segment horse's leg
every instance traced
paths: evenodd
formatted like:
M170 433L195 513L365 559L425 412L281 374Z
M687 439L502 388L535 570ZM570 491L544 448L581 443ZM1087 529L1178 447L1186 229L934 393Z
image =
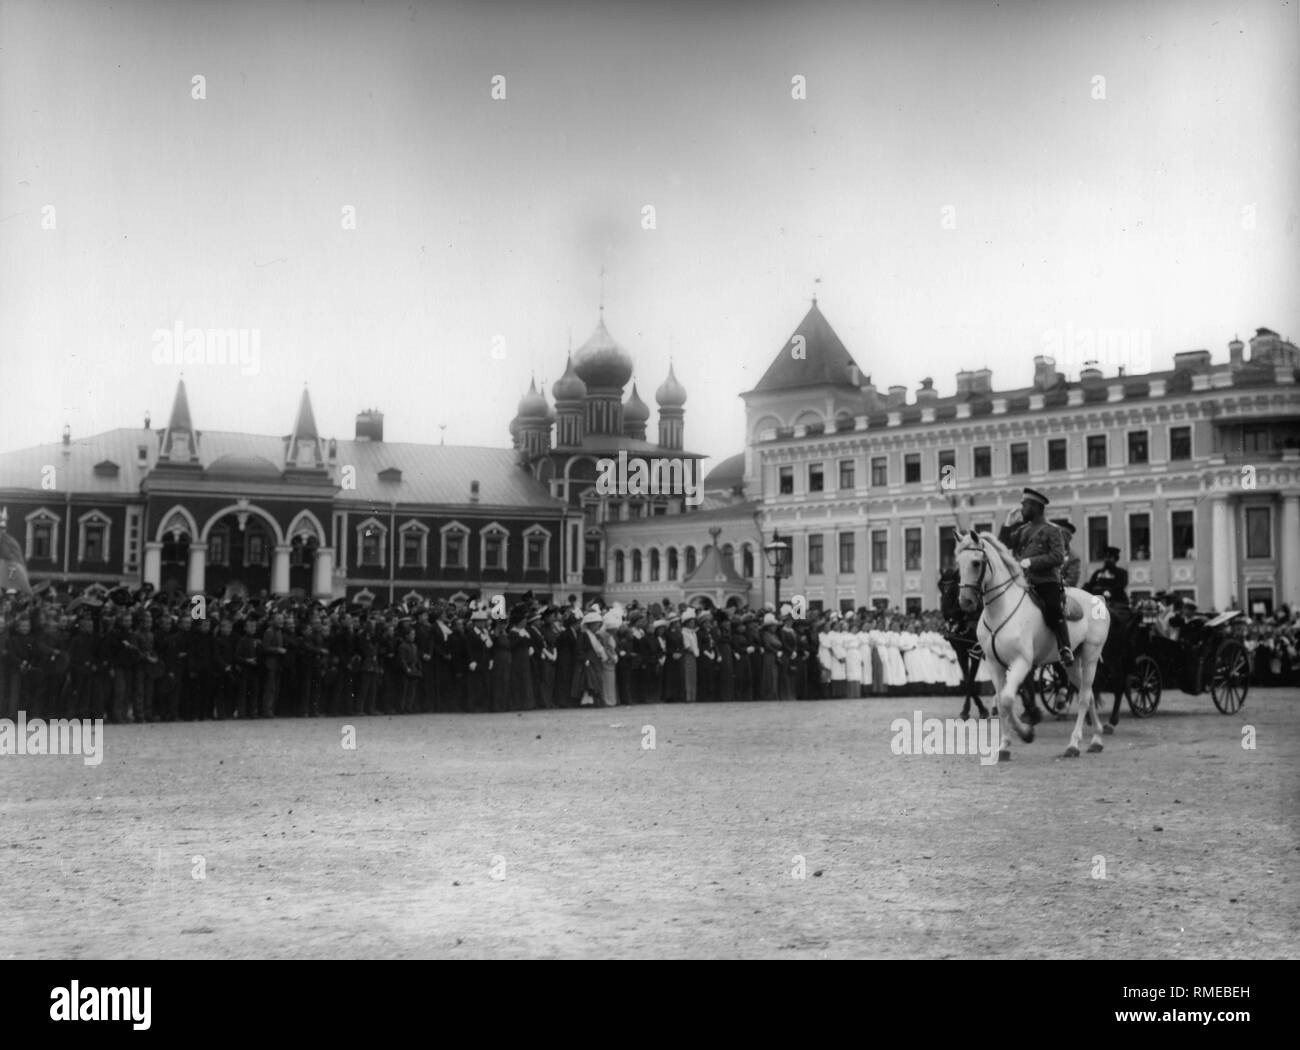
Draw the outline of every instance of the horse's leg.
M1077 683L1081 699L1086 696L1086 704L1081 703L1076 718L1076 722L1065 753L1065 757L1079 757L1085 717L1091 721L1091 740L1088 750L1093 753L1102 751L1103 747L1100 737L1100 720L1093 685L1100 653L1094 644L1084 644L1080 658L1070 670L1071 676L1078 675Z
M953 645L953 647L962 677L965 696L960 716L962 720L968 719L970 714L971 696L967 678L967 672L970 661L968 651L962 646Z
M1005 681L1005 673L999 664L990 664L990 673L995 689L995 699L999 721L999 762L1009 761L1011 757L1010 744L1011 735L1009 717L1014 718L1014 713L1010 707L1002 702L1002 698Z
M967 694L973 700L979 711L981 719L989 716L989 711L984 705L980 696L980 688L976 680L980 663L968 649L967 654L968 668L964 675Z
M1020 687L1032 668L1032 664L1024 657L1015 657L1004 674L1004 681L998 690L999 711L1002 717L1003 743L1003 750L1009 752L1009 739L1006 733L1008 724L1026 744L1034 741L1034 726L1021 721L1015 711L1015 702L1019 694Z

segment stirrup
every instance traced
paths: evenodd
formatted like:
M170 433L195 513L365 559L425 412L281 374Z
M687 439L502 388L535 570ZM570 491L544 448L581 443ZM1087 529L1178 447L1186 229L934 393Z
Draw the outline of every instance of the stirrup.
M979 643L974 643L968 651L968 654L971 658L982 661L986 658Z
M1074 654L1069 646L1058 646L1059 652L1059 661L1064 667L1068 667L1072 665L1074 661Z

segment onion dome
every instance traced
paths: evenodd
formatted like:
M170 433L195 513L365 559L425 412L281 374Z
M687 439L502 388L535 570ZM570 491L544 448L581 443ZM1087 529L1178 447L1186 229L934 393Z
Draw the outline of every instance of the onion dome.
M530 383L529 392L520 400L517 411L517 418L521 420L536 419L546 419L549 414L549 406L544 395L537 392L535 380Z
M633 361L629 352L615 342L607 331L602 316L593 334L575 355L574 366L577 376L586 384L587 388L616 389L621 391L631 377L633 369Z
M623 409L623 423L646 423L649 418L649 409L639 396L635 384L633 384L631 394Z
M668 377L656 392L656 401L660 407L682 407L687 399L687 393L685 389L676 378L671 363Z
M558 418L555 408L547 401L545 391L545 385L543 384L540 395L547 404L546 414L545 418L547 422L552 424L556 422Z
M565 371L559 380L555 382L552 391L555 401L579 401L586 397L587 391L586 384L578 376L574 370L571 354L567 360Z

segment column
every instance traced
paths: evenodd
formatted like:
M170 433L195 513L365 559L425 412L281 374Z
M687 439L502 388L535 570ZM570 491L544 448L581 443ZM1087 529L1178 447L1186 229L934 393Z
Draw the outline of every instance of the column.
M313 567L313 574L312 591L313 597L324 598L332 598L333 586L333 548L317 547ZM286 577L287 575L287 561L286 563Z
M1281 585L1280 602L1284 602L1293 610L1300 606L1300 495L1285 495L1282 502L1281 521Z
M288 595L290 588L290 557L292 550L291 545L276 545L274 549L272 571L271 590L273 595L279 596Z
M144 564L144 583L152 585L156 589L161 586L161 551L164 543L157 541L147 541L145 545Z
M187 592L191 594L202 594L206 588L206 560L207 548L206 544L192 542L189 548L187 583Z
M1231 528L1228 503L1226 496L1216 496L1211 500L1212 542L1210 556L1212 572L1212 585L1211 600L1214 610L1219 611L1227 609L1231 601L1231 572L1230 559L1233 546L1229 533Z

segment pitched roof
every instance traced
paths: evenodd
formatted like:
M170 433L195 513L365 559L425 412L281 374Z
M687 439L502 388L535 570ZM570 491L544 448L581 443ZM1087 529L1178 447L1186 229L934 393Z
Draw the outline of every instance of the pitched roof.
M301 397L298 411L291 436L293 439L319 438L308 391L304 387Z
M824 385L858 388L848 372L850 367L858 366L830 325L814 300L808 312L750 394L755 393ZM792 352L800 338L803 342L802 355L797 357Z
M47 493L52 500L61 500L65 492L92 494L138 494L145 470L138 461L138 448L146 448L146 463L151 467L157 460L158 437L154 431L141 428L122 428L72 441L67 447L56 441L0 454L0 488L41 492L42 469L49 464L57 470L58 491ZM120 467L115 473L96 471L96 465L110 460Z
M192 432L193 429L185 384L182 378L178 384L167 429L178 429Z

